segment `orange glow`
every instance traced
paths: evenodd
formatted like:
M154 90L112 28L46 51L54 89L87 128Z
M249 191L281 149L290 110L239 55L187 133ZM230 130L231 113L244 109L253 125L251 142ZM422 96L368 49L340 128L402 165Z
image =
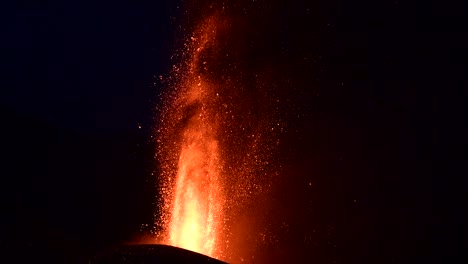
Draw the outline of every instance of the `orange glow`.
M268 74L263 75L255 72L243 71L238 57L247 43L233 37L232 22L220 13L204 20L187 38L182 52L175 54L182 60L180 64L173 66L173 70L167 81L170 89L164 95L165 103L160 113L160 121L161 127L158 131L158 159L160 163L162 183L160 193L163 200L159 204L162 215L156 224L161 228L159 242L187 249L230 262L241 262L252 249L242 246L264 243L265 226L253 226L254 221L245 221L249 217L262 216L261 209L252 212L259 198L265 196L278 167L272 157L279 142L277 137L282 129L282 122L275 111L279 98L270 92L272 87L268 82ZM232 41L238 41L237 45L232 45Z
M215 112L213 108L213 100L215 96L209 84L205 83L204 78L198 74L199 53L203 51L208 43L213 44L216 23L210 19L199 32L196 37L192 37L193 52L190 56L187 72L182 80L178 84L180 91L176 94L173 104L168 107L169 127L177 123L183 126L177 133L176 139L170 134L171 140L177 141L167 155L172 156L178 150L177 166L167 166L165 173L170 176L175 174L175 180L168 184L169 191L165 194L166 198L166 207L170 208L170 216L167 216L167 235L165 243L215 257L217 256L216 248L222 216L222 210L223 206L221 197L223 193L220 177L222 166L219 149Z
M215 136L212 132L213 128L209 121L204 118L205 115L202 111L192 116L182 136L182 147L178 164L177 180L175 192L175 197L170 225L170 233L169 244L212 256L216 239L218 221L221 216L221 210L222 206L220 197L221 189L219 182L220 166L217 142Z

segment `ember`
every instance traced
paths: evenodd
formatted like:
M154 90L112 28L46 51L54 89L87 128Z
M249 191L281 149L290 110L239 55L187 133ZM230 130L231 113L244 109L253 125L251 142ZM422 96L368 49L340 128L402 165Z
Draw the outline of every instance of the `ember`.
M200 27L189 37L183 53L186 59L180 66L175 66L172 74L173 82L161 115L163 127L159 134L160 143L158 154L163 169L164 185L161 191L164 198L163 218L165 233L162 243L187 249L220 259L230 259L229 245L235 240L232 231L239 213L245 210L245 206L256 195L267 189L268 185L258 183L264 182L273 163L269 158L278 142L274 137L282 128L279 120L273 120L274 114L261 116L270 103L279 101L272 97L263 102L264 98L258 96L252 101L252 94L264 89L263 95L268 95L263 84L246 83L232 65L224 61L230 54L226 49L229 38L229 21L218 15L213 15L202 22ZM237 233L243 227L235 227Z

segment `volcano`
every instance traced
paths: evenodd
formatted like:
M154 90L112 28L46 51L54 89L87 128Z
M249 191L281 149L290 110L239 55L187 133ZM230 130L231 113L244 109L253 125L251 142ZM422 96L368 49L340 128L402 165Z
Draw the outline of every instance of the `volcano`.
M91 260L90 263L95 264L142 264L165 263L201 263L220 264L224 262L218 260L195 252L167 245L149 244L143 244L141 245L123 245L105 252Z

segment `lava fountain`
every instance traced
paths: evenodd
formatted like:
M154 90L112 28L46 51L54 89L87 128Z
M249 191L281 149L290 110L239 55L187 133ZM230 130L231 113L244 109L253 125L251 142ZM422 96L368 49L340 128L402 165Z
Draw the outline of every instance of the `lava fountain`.
M220 153L218 138L218 124L216 112L213 106L216 99L216 95L208 82L201 75L199 65L203 65L200 56L209 45L213 45L217 25L215 20L211 19L205 23L196 36L191 38L192 42L188 48L193 52L188 59L185 75L178 80L176 92L165 113L166 132L171 134L164 134L165 139L162 151L169 162L164 167L166 176L168 180L164 195L166 209L170 209L166 217L167 231L165 243L211 256L217 256L216 245L223 216L223 193L221 177L223 163ZM175 167L175 156L178 156ZM179 69L175 68L176 76Z
M158 131L158 149L157 153L162 169L161 207L162 215L162 243L187 249L220 259L238 261L241 257L233 258L233 249L239 244L243 244L243 238L262 231L256 228L253 232L250 224L239 224L239 219L244 219L251 215L252 204L272 184L269 180L278 168L271 157L279 143L278 135L283 128L282 123L275 111L280 101L271 91L271 85L261 72L246 71L242 57L250 43L242 39L244 30L234 31L230 21L218 14L203 20L200 24L187 38L183 50L180 54L182 63L174 67L168 82L170 88L164 96L165 102L161 111L161 127Z

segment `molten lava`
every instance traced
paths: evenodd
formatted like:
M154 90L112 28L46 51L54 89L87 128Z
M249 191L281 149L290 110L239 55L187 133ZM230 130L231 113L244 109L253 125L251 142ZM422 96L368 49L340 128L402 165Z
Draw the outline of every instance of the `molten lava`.
M260 214L261 209L253 213L251 209L258 205L258 198L266 193L278 168L271 157L279 143L277 136L282 130L282 123L277 114L279 98L271 93L271 85L266 77L261 74L240 69L248 69L238 58L248 46L248 42L232 36L243 35L232 31L232 21L218 15L207 17L188 37L181 55L181 64L174 67L168 82L170 86L168 92L164 95L165 103L161 112L161 127L158 131L158 157L162 170L161 205L162 217L158 223L162 230L162 243L195 251L216 258L235 262L242 261L240 245L244 244L245 238L255 240L248 243L263 243L265 235L259 234L266 231L261 224L254 226L246 220L253 214ZM250 252L250 248L242 251Z
M189 119L182 135L182 143L178 165L178 170L176 178L175 195L170 226L170 233L169 244L209 255L213 253L222 206L220 196L222 192L219 180L221 168L218 145L212 120L206 106L201 106ZM203 85L197 85L191 88L195 90L188 102L190 105L190 100L204 101L202 96L206 96Z
M167 166L165 173L170 177L175 174L175 181L170 181L165 203L170 209L170 216L166 217L168 233L165 243L211 256L216 256L215 247L218 238L220 226L222 222L223 194L222 185L220 181L222 165L218 140L216 111L213 107L213 100L216 100L216 95L200 74L200 53L204 52L206 45L212 45L216 25L214 20L209 20L200 31L196 37L192 37L192 50L185 74L178 84L179 88L174 100L167 110L169 138L163 141L167 144L171 140L177 142L171 146L167 156L178 155L177 166Z

